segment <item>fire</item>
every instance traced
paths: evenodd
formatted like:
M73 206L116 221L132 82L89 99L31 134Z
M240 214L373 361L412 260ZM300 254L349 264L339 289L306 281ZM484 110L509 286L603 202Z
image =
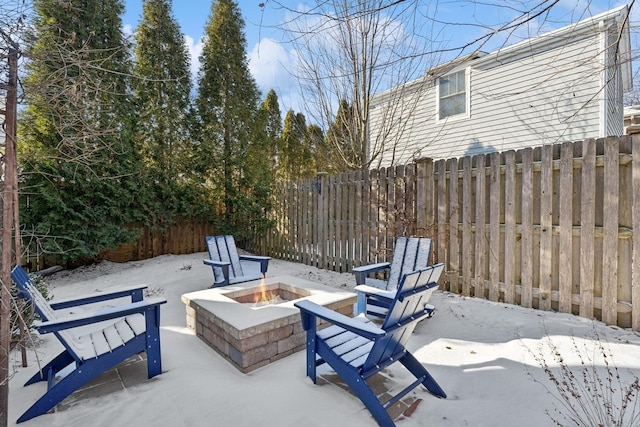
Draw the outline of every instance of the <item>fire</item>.
M271 292L266 289L264 277L260 284L259 291L255 295L255 305L265 305L270 304L274 297Z

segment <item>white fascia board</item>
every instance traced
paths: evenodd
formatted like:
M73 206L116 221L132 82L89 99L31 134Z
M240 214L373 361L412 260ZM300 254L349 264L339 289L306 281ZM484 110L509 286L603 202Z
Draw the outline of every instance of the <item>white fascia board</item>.
M606 23L613 22L622 23L626 22L628 15L628 6L625 5L597 15L579 22L536 37L531 38L507 47L499 49L473 61L473 68L490 68L522 58L538 52L549 50L561 46L566 45L568 41L579 40L586 37L595 36L603 30L603 24L607 27ZM629 32L627 24L622 32L621 57L629 56L630 48L630 43L624 43L625 39L629 40Z

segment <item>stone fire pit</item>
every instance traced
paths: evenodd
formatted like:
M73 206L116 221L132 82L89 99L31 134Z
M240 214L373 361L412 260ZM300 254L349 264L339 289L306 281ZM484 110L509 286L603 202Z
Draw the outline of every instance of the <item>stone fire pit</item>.
M299 310L292 305L296 300L307 299L351 317L356 297L354 293L298 278L285 276L267 278L263 282L264 287L278 303L263 305L255 304L256 299L262 296L261 284L260 280L183 294L182 299L186 306L187 325L201 339L224 357L244 374L305 348L305 333L301 325Z

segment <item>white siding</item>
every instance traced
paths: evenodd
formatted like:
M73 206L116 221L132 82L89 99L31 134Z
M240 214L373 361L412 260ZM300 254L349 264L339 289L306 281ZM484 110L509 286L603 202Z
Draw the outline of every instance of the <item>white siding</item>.
M606 53L607 61L611 66L604 69L603 81L606 85L606 89L603 93L603 101L605 104L605 112L606 116L605 131L606 136L613 135L624 135L624 111L622 65L618 57L618 49L619 27L615 25L610 28L607 37Z
M519 55L519 59L500 64L500 57L495 54L469 62L470 70L470 117L457 118L436 122L435 95L432 81L423 84L417 108L413 109L407 127L401 135L389 138L380 165L401 164L423 157L438 159L462 156L490 151L501 151L601 136L614 129L618 114L607 118L608 128L602 127L601 109L603 98L603 77L604 57L599 33L592 33L577 40L568 41L560 46L546 51ZM380 138L382 108L371 113L371 138ZM397 147L394 141L402 141Z

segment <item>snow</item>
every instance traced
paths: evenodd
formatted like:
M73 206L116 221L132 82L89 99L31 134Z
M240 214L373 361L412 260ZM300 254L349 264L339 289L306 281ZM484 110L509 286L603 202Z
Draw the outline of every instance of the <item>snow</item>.
M376 425L373 419L357 398L332 384L314 385L305 375L305 354L299 352L247 374L242 374L187 329L182 294L208 288L212 279L211 268L202 263L206 252L187 255L166 255L148 260L119 264L107 262L70 271L63 271L47 278L55 299L65 299L142 283L150 285L145 295L165 297L168 302L161 307L161 335L163 374L130 387L79 400L61 409L26 422L20 426L211 426L315 426L342 425L355 427ZM578 374L585 365L601 379L614 368L619 371L622 383L617 389L623 388L640 374L640 334L567 314L539 311L435 291L429 302L437 308L434 317L420 322L409 342L409 349L424 364L448 395L448 399L437 399L421 388L411 392L421 401L412 414L397 421L397 426L553 426L548 410L556 419L566 410L555 396L557 391L542 367L547 364L552 373L559 375L561 366L569 366ZM44 393L47 385L43 382L26 387L21 386L34 373L39 363L46 363L62 349L52 335L37 336L37 346L28 352L29 367L21 368L19 352L12 352L9 404L9 426ZM355 282L352 274L331 272L300 264L271 259L267 277L294 276L343 289L353 289ZM399 365L387 372L389 388L398 389L412 381L410 375ZM553 355L557 349L564 361L559 363ZM604 368L603 353L610 368Z

